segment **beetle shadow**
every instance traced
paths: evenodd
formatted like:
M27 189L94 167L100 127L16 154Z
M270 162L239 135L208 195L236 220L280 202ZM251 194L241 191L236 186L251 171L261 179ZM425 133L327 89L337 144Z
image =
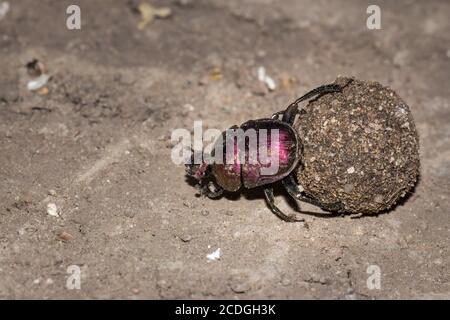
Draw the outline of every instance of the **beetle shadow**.
M321 208L317 208L322 212L314 212L301 210L301 206L303 202L293 199L279 182L272 184L276 203L280 203L276 200L281 196L290 208L296 213L303 214L309 216L313 216L317 218L325 218L323 219L350 216L350 218L358 219L368 217L375 217L386 214L393 211L397 208L404 205L406 202L416 194L416 190L421 181L421 175L419 175L417 181L412 189L394 205L390 208L379 212L375 214L362 215L347 213L340 213L328 211ZM217 201L223 198L232 201L238 201L242 198L251 201L266 201L263 191L263 188L259 187L260 188L248 189L242 188L240 192L226 192L220 197L213 199L209 199L212 201ZM194 187L198 184L198 181L194 178L186 174L186 182L190 185ZM196 197L200 197L202 196L196 193ZM266 204L269 211L270 207Z
M321 212L316 212L304 211L300 210L300 203L287 194L286 190L282 187L280 183L276 182L272 186L274 190L274 196L279 199L279 196L282 196L290 208L296 213L308 215L313 216L320 218L333 218L342 216L342 214L340 213L329 212L325 211ZM217 201L223 198L232 201L238 201L242 198L251 201L257 200L267 202L264 195L263 188L259 187L260 188L248 189L243 188L238 192L224 192L224 194L218 198L208 199L212 201ZM195 188L198 184L198 180L191 176L185 174L185 181L191 186ZM198 193L196 193L195 197L203 197ZM270 207L266 204L269 211L270 211Z
M290 210L294 211L294 213L302 214L312 216L319 218L333 218L342 216L342 213L329 212L319 208L323 212L316 212L301 210L301 204L304 202L300 202L291 197L280 183L277 182L271 185L273 187L276 204L284 202L279 198L282 197L285 203L286 203ZM254 200L267 202L264 195L263 188L259 187L260 188L248 189L242 189L241 192L233 193L224 193L223 197L229 200L233 201L237 201L243 198L250 201L254 201ZM272 209L266 204L269 211ZM286 211L287 214L291 212Z

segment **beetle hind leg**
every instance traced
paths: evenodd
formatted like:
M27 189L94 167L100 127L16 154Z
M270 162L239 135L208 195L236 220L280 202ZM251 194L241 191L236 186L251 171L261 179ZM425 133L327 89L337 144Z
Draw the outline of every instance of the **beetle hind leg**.
M289 214L291 215L286 214L277 207L275 203L275 198L273 192L273 188L267 187L265 189L264 187L264 192L267 202L271 209L273 213L275 213L278 217L287 222L300 222L304 221L304 219L297 216L297 214Z
M285 178L282 181L283 186L291 197L299 201L306 202L323 209L334 212L340 212L344 209L342 204L340 202L329 204L322 204L315 200L308 197L304 195L295 181L293 176L290 175ZM308 211L304 213L309 213Z

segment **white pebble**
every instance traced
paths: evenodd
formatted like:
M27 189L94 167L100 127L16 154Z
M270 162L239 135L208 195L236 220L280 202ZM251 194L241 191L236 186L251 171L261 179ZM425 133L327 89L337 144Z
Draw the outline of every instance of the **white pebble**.
M352 166L353 167L349 167L347 170L347 173L350 174L354 173L355 172L355 168Z
M38 77L28 82L27 85L28 90L33 91L38 90L47 84L47 83L50 78L50 76L46 74L43 74Z
M276 84L274 80L270 77L266 76L265 82L269 90L272 91L276 89Z
M257 72L258 76L258 79L260 82L264 82L266 77L266 71L264 67L259 67Z
M266 69L263 67L259 67L257 72L258 78L259 81L264 83L270 91L272 91L276 89L276 84L274 80L266 74Z
M50 202L47 206L47 211L48 215L52 216L57 217L59 216L58 209L56 205L57 204L51 203Z
M206 256L208 260L213 261L220 259L221 250L219 247L218 249L211 253Z
M10 5L8 1L5 1L0 3L0 20L2 20L6 15L9 11L10 9Z

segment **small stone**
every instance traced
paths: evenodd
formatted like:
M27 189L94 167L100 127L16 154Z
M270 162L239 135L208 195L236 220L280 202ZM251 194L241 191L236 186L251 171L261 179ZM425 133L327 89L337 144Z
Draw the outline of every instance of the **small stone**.
M46 280L46 284L49 285L53 284L54 283L53 279L49 278L47 279Z
M183 201L183 205L188 208L194 208L194 205L188 201Z
M248 292L251 288L251 287L248 283L244 282L236 282L238 283L234 283L230 286L232 290L232 291L239 294L239 293L243 293Z
M72 235L69 233L65 231L62 231L62 232L58 234L58 236L61 240L66 241L64 242L70 241L74 239L73 235Z
M224 212L222 213L228 216L232 216L234 215L233 211L232 211L228 209L225 209L221 212Z
M208 216L209 215L209 211L205 209L201 210L201 215L204 216Z
M52 189L48 191L48 195L52 196L56 196L57 194L55 190Z
M206 256L208 260L213 261L220 259L221 254L221 250L219 247L218 249L211 253Z
M55 203L49 203L47 206L47 214L54 217L59 217L59 212L57 207Z
M352 166L353 167L349 167L347 170L347 173L350 174L354 173L355 172L355 168Z
M192 240L192 236L187 234L183 234L178 237L182 240L182 241L186 243L186 242L190 242Z
M276 84L274 80L270 77L267 76L265 80L265 82L269 90L272 91L276 89Z
M330 282L331 281L327 278L322 276L322 277L319 278L319 283L325 285L325 284L329 284Z
M248 278L249 277L244 274L234 274L229 281L229 285L232 291L235 293L241 294L247 292L251 290L251 285L248 279Z

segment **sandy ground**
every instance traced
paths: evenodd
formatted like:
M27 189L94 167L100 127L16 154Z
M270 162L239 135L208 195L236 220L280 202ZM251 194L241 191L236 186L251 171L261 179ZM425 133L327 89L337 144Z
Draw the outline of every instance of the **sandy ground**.
M446 1L377 1L382 11L382 30L367 30L366 1L241 0L151 1L154 5L171 7L173 14L169 19L158 19L143 30L138 30L139 15L132 11L128 1L75 1L81 6L82 30L66 29L66 7L74 1L10 1L10 10L0 22L0 298L290 298L370 299L375 298L450 298L449 234L450 146L450 3ZM284 223L268 210L261 189L213 200L195 197L195 189L185 180L184 167L172 164L170 135L174 128L192 129L194 120L202 120L205 128L223 129L246 120L265 117L286 107L294 98L319 85L333 81L338 74L378 81L393 88L410 105L421 140L421 179L410 199L387 214L351 220L349 216L328 218L306 216L308 228L300 223ZM27 91L26 84L30 78L23 66L34 57L44 62L52 75L47 96ZM273 93L257 83L256 71L262 65L278 84ZM71 264L81 267L81 289L68 290L66 286ZM367 285L369 265L381 272L380 288L370 289ZM205 256L220 247L221 260L209 261ZM59 218L46 214L49 202L57 205ZM64 231L72 236L64 242L59 235ZM286 210L293 210L286 201L280 205ZM280 191L276 200L286 199Z

